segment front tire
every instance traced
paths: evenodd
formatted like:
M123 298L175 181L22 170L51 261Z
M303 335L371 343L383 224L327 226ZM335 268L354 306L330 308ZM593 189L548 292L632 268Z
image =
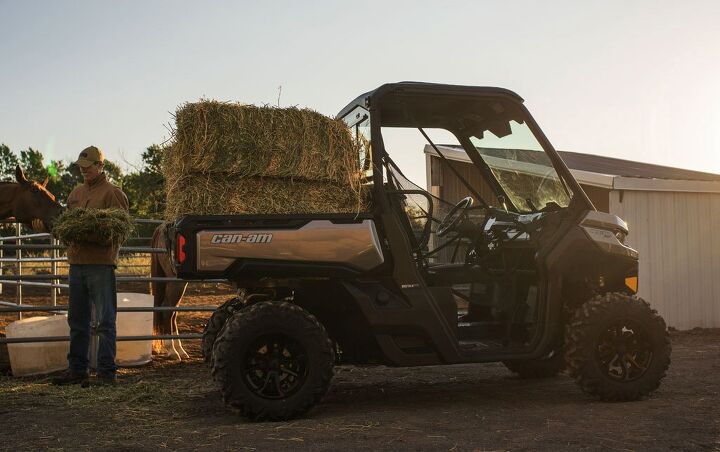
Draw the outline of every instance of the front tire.
M212 372L213 378L220 384L223 397L226 404L239 410L243 416L253 420L288 420L304 414L320 401L329 388L335 357L334 349L325 329L311 314L296 305L286 302L260 302L237 312L228 320L213 349Z
M649 304L640 298L620 293L609 293L585 303L577 310L566 328L566 359L569 371L583 391L606 401L628 401L637 400L649 394L658 388L670 364L671 345L665 322Z

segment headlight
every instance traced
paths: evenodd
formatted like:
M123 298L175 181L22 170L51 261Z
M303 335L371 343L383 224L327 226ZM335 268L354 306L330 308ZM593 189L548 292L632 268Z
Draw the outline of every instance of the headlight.
M632 258L637 259L638 255L636 251L623 243L626 235L621 231L616 232L609 230L590 227L586 226L581 226L589 238L604 251L614 254L618 254L625 255Z
M625 244L625 240L627 235L625 232L621 231L616 231L615 233L615 237L617 238L620 243Z
M590 239L603 250L610 253L624 255L634 259L638 259L638 252L629 247L625 243L628 229L626 223L618 217L611 214L594 211L587 212L580 225Z

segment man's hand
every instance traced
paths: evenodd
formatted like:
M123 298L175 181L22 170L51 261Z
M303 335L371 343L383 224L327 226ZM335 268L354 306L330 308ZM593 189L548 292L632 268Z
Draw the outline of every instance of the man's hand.
M37 218L32 220L32 227L34 231L39 233L46 232L47 232L47 230L42 220Z

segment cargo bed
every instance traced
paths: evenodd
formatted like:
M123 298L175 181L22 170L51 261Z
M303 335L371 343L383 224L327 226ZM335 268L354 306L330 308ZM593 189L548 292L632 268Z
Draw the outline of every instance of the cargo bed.
M383 255L374 222L370 214L278 214L274 215L188 215L181 218L171 231L173 257L179 277L189 279L211 279L222 278L238 282L268 277L349 277L372 270L384 262Z

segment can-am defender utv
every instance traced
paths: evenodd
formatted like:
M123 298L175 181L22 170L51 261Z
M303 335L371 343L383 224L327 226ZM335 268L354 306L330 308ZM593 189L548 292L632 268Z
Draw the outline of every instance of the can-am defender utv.
M657 389L669 365L671 347L664 320L644 301L636 296L638 253L624 244L628 226L616 216L598 212L515 93L504 89L405 82L385 85L354 100L339 113L355 135L365 170L362 176L372 200L372 211L354 214L185 216L176 223L174 253L180 278L226 278L238 285L240 295L217 310L206 327L203 347L226 403L253 419L289 419L307 412L327 392L336 362L417 366L500 361L522 377L549 377L567 368L585 392L610 401L635 400ZM442 184L431 183L433 194L409 183L392 159L386 139L401 128L425 139L427 159L448 179ZM429 135L439 132L457 140L455 147L435 144ZM451 153L464 155L474 168L470 173L449 158ZM452 187L463 199L442 199Z

